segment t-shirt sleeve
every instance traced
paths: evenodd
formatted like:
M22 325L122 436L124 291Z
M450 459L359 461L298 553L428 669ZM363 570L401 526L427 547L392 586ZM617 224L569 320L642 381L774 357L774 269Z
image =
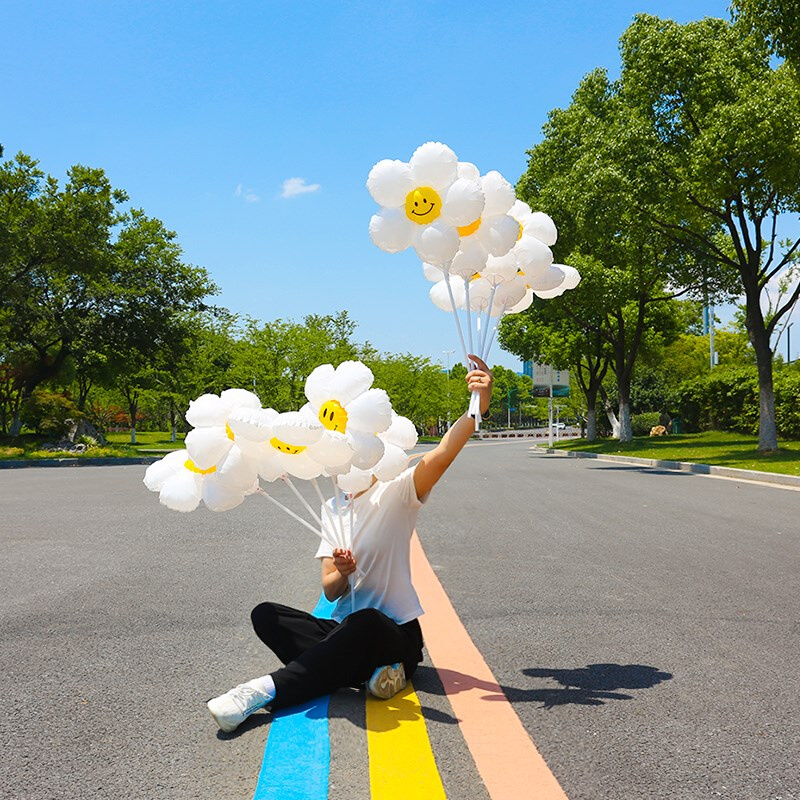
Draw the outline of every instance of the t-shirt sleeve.
M406 505L411 508L419 508L428 500L429 493L418 499L414 479L415 465L409 467L395 479L399 496Z
M320 544L316 553L316 558L323 558L327 557L329 558L333 556L333 549L329 543L323 540L320 540Z

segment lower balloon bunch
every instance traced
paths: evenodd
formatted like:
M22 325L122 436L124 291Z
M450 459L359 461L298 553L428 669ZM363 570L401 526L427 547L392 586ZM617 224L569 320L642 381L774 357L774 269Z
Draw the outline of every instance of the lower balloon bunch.
M256 394L242 389L229 389L219 394L205 394L191 402L185 418L193 428L186 436L184 450L174 451L148 468L143 481L149 490L159 493L160 503L173 510L190 513L202 503L212 511L227 511L240 505L249 494L261 493L334 547L349 547L338 492L357 493L369 487L375 479L387 482L407 468L407 452L417 444L417 432L412 422L394 412L387 392L371 387L374 379L371 370L359 361L345 361L335 368L330 364L320 365L308 376L304 389L308 402L297 411L279 413L271 408L264 408ZM280 480L288 485L311 523L278 501L262 485ZM293 483L292 478L311 481L322 505L322 515L329 514L327 526ZM334 483L338 525L319 485L320 478Z

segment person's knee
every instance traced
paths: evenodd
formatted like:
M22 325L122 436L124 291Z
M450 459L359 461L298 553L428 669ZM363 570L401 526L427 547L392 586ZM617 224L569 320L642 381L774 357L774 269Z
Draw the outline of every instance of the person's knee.
M346 620L352 628L358 629L359 631L376 629L384 626L389 618L377 609L369 608L357 611L347 617Z
M268 602L262 602L252 609L250 615L252 626L257 633L266 632L277 629L278 623L278 616L275 604Z

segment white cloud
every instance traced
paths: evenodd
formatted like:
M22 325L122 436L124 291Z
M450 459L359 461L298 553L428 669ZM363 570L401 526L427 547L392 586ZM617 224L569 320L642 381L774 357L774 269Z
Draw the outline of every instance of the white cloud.
M243 184L239 182L234 192L234 197L240 197L247 202L259 202L261 198L252 188L244 188Z
M281 197L288 198L307 193L312 193L317 191L321 188L321 184L308 184L304 178L297 177L293 177L283 181Z

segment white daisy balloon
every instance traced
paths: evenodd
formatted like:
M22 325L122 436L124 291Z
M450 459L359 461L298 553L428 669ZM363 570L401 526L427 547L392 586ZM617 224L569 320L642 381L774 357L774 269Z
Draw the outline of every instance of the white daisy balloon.
M159 493L159 501L170 509L182 512L190 512L196 509L202 500L210 510L221 512L229 510L241 504L245 496L257 489L257 477L249 467L241 471L231 469L224 475L214 466L204 469L199 468L191 459L186 449L171 452L162 459L149 466L145 474L144 482L148 489Z
M324 466L312 456L313 448L322 438L324 429L320 423L301 412L285 412L280 414L275 414L270 427L270 437L260 452L258 463L258 473L265 480L271 482L284 475L288 475L303 479L311 479L323 474Z
M458 227L467 225L481 215L484 205L484 197L479 183L471 177L459 177L458 161L454 152L447 146L437 142L429 142L418 147L408 163L395 160L385 159L375 164L368 177L367 187L373 198L382 208L370 220L370 238L380 248L392 254L413 246L422 260L441 266L448 264L456 254L460 243Z
M320 443L311 454L323 462L330 474L337 474L347 470L351 464L362 469L371 469L383 456L384 446L378 435L389 429L392 419L391 403L385 391L371 388L374 378L373 373L363 363L356 361L344 361L335 368L330 363L317 367L306 379L305 392L309 402L303 411L324 428Z

